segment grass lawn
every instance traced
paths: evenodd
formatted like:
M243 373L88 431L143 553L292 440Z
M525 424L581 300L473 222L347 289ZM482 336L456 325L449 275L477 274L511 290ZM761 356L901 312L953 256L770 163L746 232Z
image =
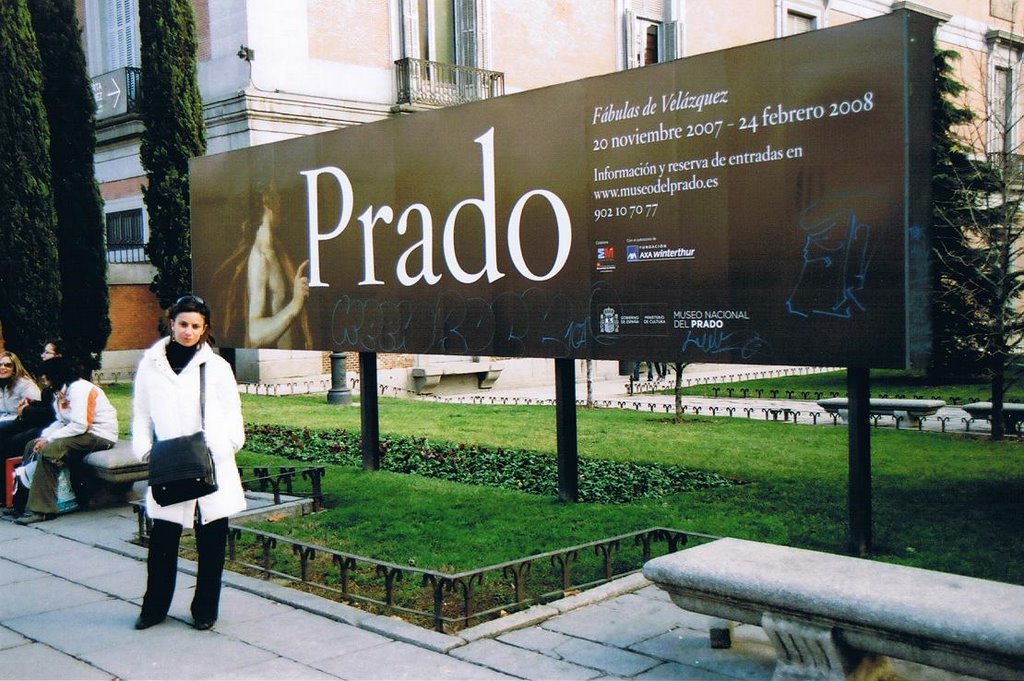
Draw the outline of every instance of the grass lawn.
M903 396L908 398L941 399L950 404L961 404L977 401L989 401L991 392L990 385L977 381L936 385L930 384L925 377L903 371L891 370L872 370L870 376L870 392L873 397L886 396L890 397ZM780 397L786 397L787 391L793 391L795 399L803 399L802 391L808 391L810 399L818 399L816 394L821 393L823 397L830 397L834 394L846 396L846 371L837 371L795 376L785 376L733 382L726 384L684 386L681 392L685 395L714 397L718 388L717 396L725 396L727 389L731 387L733 396L740 396L742 389L746 388L752 397L760 389L766 397L771 390L777 390ZM1011 386L1005 401L1014 402L1024 401L1024 393L1019 386ZM672 394L672 390L661 390L661 394Z
M471 569L657 525L841 553L846 545L847 429L730 418L691 417L677 426L662 415L625 410L580 410L578 416L580 456L679 465L741 479L745 484L615 505L559 503L555 498L342 466L331 466L323 483L328 512L274 525L273 531L360 555L440 570ZM877 559L1024 585L1024 534L1018 530L1024 507L1024 444L1014 440L997 443L958 435L884 429L872 431L874 544ZM555 451L554 408L462 405L384 398L380 400L381 434L418 435L438 440ZM300 427L359 429L359 409L328 406L323 395L278 397L243 395L243 407L247 423L272 423ZM122 433L128 433L130 387L122 385L107 390L122 416ZM242 451L240 465L289 463L281 458Z

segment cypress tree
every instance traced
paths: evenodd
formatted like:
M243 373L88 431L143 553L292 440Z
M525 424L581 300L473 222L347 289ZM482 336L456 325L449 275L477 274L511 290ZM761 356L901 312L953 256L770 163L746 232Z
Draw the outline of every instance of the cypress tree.
M42 97L42 81L40 57L25 0L4 0L0 6L0 162L0 316L5 346L32 363L44 341L57 333L61 299L56 237L56 222L51 190L50 163L48 153L49 133Z
M147 172L148 186L143 189L150 222L150 236L146 251L158 271L150 288L156 293L162 307L169 307L177 297L191 290L191 245L189 159L204 154L205 144L202 105L197 80L195 21L190 0L139 0L143 95L141 108L145 129L141 144L141 160Z
M103 204L94 174L95 132L95 104L88 75L74 0L28 0L42 63L43 75L43 95L50 131L50 153L54 202L57 218L57 238L63 299L60 318L61 334L69 354L81 360L89 370L99 368L99 358L111 331L109 309Z

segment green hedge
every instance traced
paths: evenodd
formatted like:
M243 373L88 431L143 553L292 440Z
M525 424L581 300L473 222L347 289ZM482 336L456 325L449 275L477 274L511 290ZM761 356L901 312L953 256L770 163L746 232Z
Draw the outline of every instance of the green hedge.
M557 464L554 455L523 449L508 449L431 441L425 438L390 436L381 438L381 468L390 472L408 473L462 483L517 490L532 494L552 496L557 494ZM675 466L611 461L581 457L579 461L579 500L585 502L620 503L706 488L731 486L740 482L712 473ZM251 452L278 455L296 461L357 466L362 462L360 433L341 429L327 430L297 429L276 425L253 425L248 428L246 448Z

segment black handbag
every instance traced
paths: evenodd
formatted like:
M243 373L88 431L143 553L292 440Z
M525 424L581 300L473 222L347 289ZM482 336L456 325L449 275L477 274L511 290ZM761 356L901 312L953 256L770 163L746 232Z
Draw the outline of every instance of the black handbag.
M202 429L196 433L166 440L155 440L151 449L149 459L149 484L154 499L159 505L164 506L201 497L215 492L218 488L212 456L205 440L205 363L200 368L200 401Z

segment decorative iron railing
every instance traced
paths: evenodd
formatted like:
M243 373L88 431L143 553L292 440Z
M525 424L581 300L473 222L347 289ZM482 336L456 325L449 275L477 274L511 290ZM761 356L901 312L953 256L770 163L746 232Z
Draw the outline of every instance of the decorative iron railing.
M694 540L701 544L719 537L667 528L650 528L476 569L452 573L426 569L343 552L243 525L231 524L228 539L228 559L234 569L268 579L280 579L303 589L393 615L400 615L441 632L452 631L539 603L547 602L636 572L652 557L677 551ZM146 544L149 529L143 513L139 512L140 543ZM182 544L184 553L192 550L186 542ZM658 544L666 547L657 552Z
M323 466L297 467L279 466L281 467L237 467L245 490L271 494L273 507L283 504L285 496L292 498L300 496L311 499L313 512L323 509L322 479L326 471ZM142 503L135 503L135 510L138 527L137 537L140 544L148 546L148 539L151 528L151 521L147 518ZM303 481L308 482L308 486L303 485Z
M397 97L398 104L440 106L448 106L497 97L504 94L504 73L466 66L409 58L404 58L396 61Z
M232 525L229 535L229 561L266 579L282 579L349 602L427 623L440 632L450 631L533 605L560 598L573 592L590 588L638 571L654 554L654 543L666 543L668 553L677 551L693 539L709 541L718 537L665 528L651 528L468 571L448 573L389 562L338 551L249 527ZM624 549L632 549L634 556L622 556ZM583 564L589 551L593 554L590 564Z

